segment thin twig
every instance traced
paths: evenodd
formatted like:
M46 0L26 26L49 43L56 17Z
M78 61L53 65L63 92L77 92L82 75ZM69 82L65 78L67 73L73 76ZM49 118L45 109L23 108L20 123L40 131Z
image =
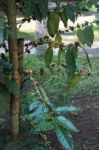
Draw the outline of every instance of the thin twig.
M79 45L84 51L86 55L87 60L90 67L92 70L92 65L91 65L89 57L87 51L86 53L86 49L81 45Z

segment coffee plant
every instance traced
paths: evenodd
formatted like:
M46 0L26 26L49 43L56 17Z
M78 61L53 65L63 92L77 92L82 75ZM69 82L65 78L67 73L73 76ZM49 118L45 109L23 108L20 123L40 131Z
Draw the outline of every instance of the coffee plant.
M62 144L63 148L68 149L73 149L73 140L71 135L70 132L78 132L78 130L70 120L65 117L69 114L68 113L78 114L76 113L80 110L74 106L67 106L61 107L63 106L57 107L55 107L51 101L52 100L49 100L46 94L44 89L40 86L36 85L35 79L34 81L32 74L31 76L30 74L30 79L33 84L34 88L28 94L26 98L25 96L25 100L23 114L23 119L26 120L30 123L30 128L31 132L35 135L40 135L47 134L47 132L51 131L55 131L55 132L60 143ZM36 98L35 96L35 99L33 95L34 89L35 87ZM48 148L47 145L44 146L47 148Z
M57 64L61 66L61 55L64 54L65 62L64 67L68 76L68 80L67 81L68 85L68 89L75 85L80 80L81 74L80 68L78 67L77 60L79 49L82 48L86 55L87 61L90 67L91 67L90 61L87 53L84 47L86 45L90 47L92 46L94 38L93 27L93 23L86 22L82 25L78 24L74 27L72 26L68 27L68 21L75 23L78 16L84 12L89 12L91 7L99 4L98 0L80 0L82 1L77 0L65 1L65 3L62 3L61 0L55 0L51 1L47 0L16 0L18 1L12 0L8 0L6 1L0 0L0 11L5 11L6 18L0 17L0 48L3 47L8 54L0 54L0 102L4 102L5 100L9 99L10 109L10 122L11 126L10 127L11 135L13 140L17 140L19 138L20 120L20 84L22 84L20 81L19 62L19 58L17 40L17 24L19 24L19 28L26 21L30 22L32 20L37 20L41 22L43 19L47 19L47 25L48 35L39 39L40 40L32 41L25 45L26 52L30 53L29 46L36 47L45 43L47 43L48 47L46 51L44 56L46 67L50 68L52 61L54 48L59 48L58 56L58 60ZM33 85L35 89L36 93L36 98L33 97L33 90L25 97L29 99L24 102L22 100L23 106L23 110L22 119L30 123L30 129L33 134L34 138L38 135L42 136L46 142L45 134L49 131L54 131L59 141L62 145L63 149L69 150L73 150L74 146L73 145L73 140L70 132L78 132L78 130L75 126L67 117L67 113L77 113L78 109L74 106L55 107L47 96L45 91L42 87L37 85L30 71L29 73L29 79ZM64 34L70 31L73 31L76 30L78 41L74 43L67 45L62 40L61 34ZM48 149L47 145L39 145L39 144L35 147L31 149L36 150L43 150ZM20 21L16 21L16 10L20 11L24 18ZM60 21L63 22L66 29L65 31L59 31L59 25ZM6 147L6 149L15 149L16 145L11 144ZM50 7L50 2L54 3L56 4L54 8ZM4 42L6 38L8 41L8 49ZM19 146L18 150L23 149L21 145L17 145ZM0 103L0 108L3 105ZM38 142L36 140L36 145Z

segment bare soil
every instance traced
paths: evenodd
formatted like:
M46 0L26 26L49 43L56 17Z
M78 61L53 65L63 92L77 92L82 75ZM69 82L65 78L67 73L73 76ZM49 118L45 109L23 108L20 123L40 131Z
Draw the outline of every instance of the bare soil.
M75 117L74 119L73 119L75 123L80 131L79 133L74 135L75 149L76 150L99 150L99 95L95 96L85 95L83 97L79 99L79 98L73 101L78 105L78 106L81 109L79 114L76 119Z

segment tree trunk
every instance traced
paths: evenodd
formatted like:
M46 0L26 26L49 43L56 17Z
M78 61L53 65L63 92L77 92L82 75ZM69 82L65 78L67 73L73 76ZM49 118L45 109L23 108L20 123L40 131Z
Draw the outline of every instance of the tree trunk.
M21 38L17 40L18 44L18 59L19 67L20 81L20 87L22 87L23 77L24 76L23 73L23 60L24 46L24 39Z
M24 47L24 39L21 38L17 40L18 48L18 57L19 69L20 83L20 117L21 115L21 102L22 98L23 94L22 96L23 82L24 75L23 72L23 61ZM20 125L21 123L21 117L20 119ZM20 127L19 126L19 128L20 128Z
M12 75L13 77L13 81L14 79L19 87L20 87L20 81L18 67L18 58L17 41L17 35L16 18L16 0L7 0L7 10L8 24L11 31L12 36L11 34L9 37L8 42L10 59L13 67L13 71ZM20 118L19 120L20 116L19 114L20 106L20 98L19 96L11 95L10 112L10 126L12 138L14 140L18 139L19 135L19 128Z

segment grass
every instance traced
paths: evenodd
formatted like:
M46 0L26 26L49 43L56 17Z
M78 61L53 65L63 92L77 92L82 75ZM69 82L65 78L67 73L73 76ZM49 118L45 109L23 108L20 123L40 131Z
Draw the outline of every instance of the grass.
M90 59L92 66L92 70L90 76L86 75L88 76L83 76L77 87L75 87L75 89L73 91L73 95L83 96L84 94L86 95L95 96L99 95L99 60L98 56L97 58L92 57L94 58L90 58ZM80 58L79 60L80 62L84 62L84 58Z
M23 31L19 31L21 32L18 32L18 38L22 38L26 40L33 40L35 37L35 33L30 31L25 31L27 32Z
M73 88L69 90L67 88L67 75L65 69L61 68L58 68L59 69L61 70L61 73L57 70L57 64L54 68L53 71L51 71L45 67L45 64L43 59L39 59L32 55L25 55L24 64L25 71L26 70L30 69L33 71L33 75L35 79L45 90L48 96L51 101L55 102L55 104L60 105L64 105L64 103L66 103L71 102L71 101L75 96L78 97L82 97L85 95L99 96L99 58L90 58L90 59L92 66L92 70L90 76L88 75L83 75L80 82ZM85 62L85 58L84 57L80 57L78 60L78 63L79 61L81 65L82 64ZM40 68L43 68L44 70L44 75L40 75ZM56 56L53 60L54 65L57 61L57 57ZM88 64L87 66L86 64L86 69L89 70Z

